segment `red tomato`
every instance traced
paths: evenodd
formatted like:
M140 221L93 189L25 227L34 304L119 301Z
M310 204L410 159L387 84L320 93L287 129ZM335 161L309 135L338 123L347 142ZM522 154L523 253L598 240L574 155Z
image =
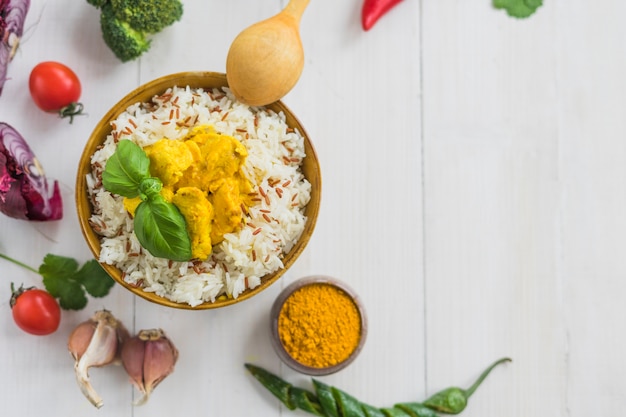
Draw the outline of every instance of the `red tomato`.
M82 106L78 101L81 94L81 84L79 79L75 73L68 67L63 64L51 61L38 63L31 72L29 80L29 89L32 97L36 105L44 111L60 113L62 117L68 117L72 118L74 115L81 114Z
M28 333L35 335L47 335L55 332L59 327L61 315L60 307L55 298L46 291L34 288L21 288L13 293L11 303L13 319L19 328Z

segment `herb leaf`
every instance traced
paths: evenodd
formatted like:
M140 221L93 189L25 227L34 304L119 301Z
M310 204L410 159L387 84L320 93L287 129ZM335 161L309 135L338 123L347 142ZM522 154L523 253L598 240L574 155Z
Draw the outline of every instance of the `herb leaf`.
M76 276L81 282L86 292L92 296L98 298L105 297L116 282L111 278L101 265L96 260L92 260L85 263L77 273Z
M39 272L43 278L43 283L46 289L53 297L58 298L61 308L72 310L79 310L85 307L87 303L86 292L95 297L102 297L108 294L110 289L115 283L98 262L94 259L87 262L78 270L78 262L74 259L56 255L49 254L44 257L43 264L39 267Z
M108 159L102 177L104 188L113 193L129 198L133 198L139 195L141 181L150 177L149 168L150 160L141 147L129 140L123 140L118 143L117 148L113 155Z
M84 291L82 289L79 284L72 284L70 285L65 285L60 287L60 293L55 297L59 299L59 304L62 309L69 310L81 310L86 306L88 301ZM44 277L44 286L47 280Z
M176 206L166 201L159 193L140 203L135 212L134 229L140 244L154 256L170 259L176 261L188 261L191 257L191 242L186 227L186 221Z
M102 176L103 186L110 192L129 198L140 197L142 201L137 208L134 215L134 230L141 245L154 256L179 261L188 261L191 257L191 242L186 227L186 220L175 205L165 200L161 194L162 184L161 179L150 176L150 161L144 150L136 144L128 140L123 140L118 143L115 153L109 158Z
M74 274L78 268L78 263L75 259L51 254L44 256L43 262L39 268L39 272L44 278L47 276L70 276Z
M505 9L510 16L517 18L526 18L534 14L537 9L543 4L543 0L493 0L493 6L498 9Z

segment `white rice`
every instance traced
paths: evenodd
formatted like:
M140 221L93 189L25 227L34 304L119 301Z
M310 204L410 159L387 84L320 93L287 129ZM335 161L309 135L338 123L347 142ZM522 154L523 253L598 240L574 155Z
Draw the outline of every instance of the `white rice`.
M282 260L302 234L306 221L304 210L310 198L310 183L305 179L300 166L305 155L303 135L296 130L288 127L283 113L276 113L264 108L250 107L237 101L228 89L207 91L185 87L174 87L147 103L137 103L129 107L112 124L113 130L100 149L91 158L92 173L87 176L88 189L94 207L90 222L96 231L102 236L100 261L114 266L123 271L125 281L173 301L193 306L225 297L237 298L243 291L254 288L260 284L264 276L284 267ZM184 137L191 127L200 125L211 125L220 133L232 136L241 141L248 150L248 156L243 169L258 195L256 205L249 207L249 214L243 218L246 225L238 232L225 235L224 241L215 246L209 259L205 261L176 262L154 257L140 245L134 233L132 219L123 206L123 198L108 192L101 186L101 175L107 160L115 151L119 139L130 139L143 148L163 138L176 139Z

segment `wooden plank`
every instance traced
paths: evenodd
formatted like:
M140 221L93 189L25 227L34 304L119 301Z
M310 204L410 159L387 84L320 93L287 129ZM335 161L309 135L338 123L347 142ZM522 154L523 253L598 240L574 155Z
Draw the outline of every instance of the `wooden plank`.
M306 57L305 68L298 85L284 100L298 115L311 136L321 161L323 189L322 206L304 269L309 273L322 273L340 278L352 286L363 299L370 319L368 340L359 358L345 370L326 378L328 382L375 406L390 406L397 402L418 399L424 387L424 320L422 256L421 141L419 2L404 2L385 16L368 32L363 32L360 21L360 2L312 2L303 17L301 28ZM288 275L285 284L298 276Z
M269 340L269 306L280 287L274 286L248 302L218 311L175 311L138 300L135 311L137 329L159 326L167 331L179 350L180 356L175 372L158 388L147 409L135 412L157 412L166 415L195 415L201 410L217 415L245 416L253 410L260 415L276 415L280 409L276 400L264 392L262 388L246 371L243 364L249 361L262 365L275 372L279 369L279 361L272 350ZM238 0L227 2L185 2L185 22L167 29L168 34L153 43L154 53L141 60L141 84L167 74L194 70L224 72L227 53L231 42L239 32L252 23L269 17L280 10L280 1L266 0L251 3ZM173 401L174 398L186 398L190 401Z
M0 120L14 126L24 137L37 156L48 177L58 180L64 205L64 218L58 222L25 222L0 215L0 251L37 269L47 253L71 257L82 263L92 258L79 229L74 202L74 188L77 164L84 145L94 125L122 93L135 86L138 78L124 76L137 65L130 63L123 69L113 56L109 55L100 35L97 10L88 4L32 2L25 24L25 32L19 49L9 69L9 78L0 98ZM74 327L91 316L96 310L106 307L124 322L131 322L133 314L132 308L126 308L133 298L120 288L114 288L106 301L91 299L82 311L63 311L60 328L53 335L38 337L23 333L12 322L8 305L10 281L42 287L41 277L1 261L0 270L6 279L0 289L5 315L1 322L2 340L0 344L2 376L0 399L6 405L4 414L35 415L44 412L59 415L88 414L98 411L83 397L75 380L72 359L67 350L67 338ZM46 114L36 107L29 94L28 79L31 70L37 63L48 60L59 61L71 67L81 79L83 91L81 99L88 115L76 117L72 125L55 114ZM93 386L104 399L106 406L97 413L103 416L130 416L132 411L130 390L118 388L127 385L127 377L120 367L90 370Z
M563 187L561 207L563 213L562 260L562 296L566 320L568 380L566 398L570 415L574 417L589 415L617 415L625 408L626 399L624 395L626 367L622 358L626 342L620 321L624 314L624 303L621 296L626 290L626 258L623 253L626 243L626 165L626 145L623 139L626 122L623 116L626 105L626 82L623 76L626 70L626 57L624 53L624 25L620 18L626 11L626 6L620 1L604 1L591 4L580 1L559 4L557 21L559 30L557 79L560 95L559 123L561 172Z
M306 251L281 281L253 300L236 307L200 315L164 310L139 301L136 310L137 328L157 323L171 327L179 335L194 332L194 338L176 337L187 356L182 357L176 373L160 389L186 397L189 387L179 379L187 375L197 382L195 389L217 399L232 398L233 392L246 397L246 401L217 401L210 404L211 411L221 415L247 415L252 408L259 415L275 415L281 410L276 401L260 389L243 370L243 363L249 361L265 366L299 386L311 388L310 379L281 365L270 346L267 332L269 307L280 289L299 277L315 274L335 276L352 286L365 302L369 319L368 342L356 362L344 371L323 379L373 404L382 406L416 398L416 393L423 392L423 298L421 228L421 168L418 3L409 1L403 6L405 14L397 12L385 17L372 32L363 33L358 8L351 2L311 2L302 18L301 35L306 57L305 68L300 80L284 101L298 116L312 139L322 165L323 202L315 233ZM146 57L141 66L141 82L169 73L192 69L223 71L228 44L244 27L279 10L275 1L257 2L252 9L236 1L217 6L213 3L189 3L189 20L199 28L206 24L206 15L216 16L211 22L211 36L202 41L194 40L194 49L174 47L183 44L189 32L172 26L165 46L155 43L154 47L163 53ZM158 410L196 413L198 403L181 404L172 402L169 394L152 399ZM192 360L189 355L199 358L204 355L218 360ZM403 48L389 48L400 40ZM165 62L160 58L166 51L170 58ZM207 376L198 381L198 374Z
M466 386L490 363L499 357L510 356L514 362L497 370L471 400L465 416L494 415L520 416L539 415L563 416L566 412L560 399L564 388L565 333L562 328L560 281L558 274L559 208L557 107L554 6L544 7L529 20L515 20L485 4L455 1L423 3L424 161L427 350L426 357L429 394L450 384Z

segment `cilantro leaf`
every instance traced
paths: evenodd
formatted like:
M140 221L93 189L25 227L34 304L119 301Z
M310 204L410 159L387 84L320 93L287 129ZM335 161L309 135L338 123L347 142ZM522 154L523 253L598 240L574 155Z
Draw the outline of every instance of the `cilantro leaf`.
M39 268L39 273L44 276L47 275L62 275L60 274L70 275L74 273L78 268L78 262L74 259L51 254L47 254L44 258L43 263Z
M543 0L493 0L493 6L497 9L505 9L510 16L517 18L526 18L534 14L537 9L543 4Z
M103 297L107 295L112 287L114 286L115 282L104 269L96 260L90 260L84 264L77 274L82 277L81 281L86 291L93 297Z
M43 278L43 283L47 291L54 297L59 299L60 306L64 309L79 310L85 307L87 303L86 292L95 297L102 297L108 294L110 289L115 284L112 279L97 261L92 259L84 264L80 269L77 261L71 258L49 254L44 257L43 263L39 268L39 272Z
M73 283L69 285L65 285L61 287L61 291L59 295L59 303L60 307L66 310L80 310L84 308L87 304L87 298L84 291L79 284ZM45 278L44 280L44 286L45 284Z
M75 259L49 254L44 257L43 263L39 266L39 272L42 276L44 285L47 291L55 298L59 298L64 291L64 287L68 284L64 281L64 277L69 277L75 274L75 273L78 268L78 263Z

